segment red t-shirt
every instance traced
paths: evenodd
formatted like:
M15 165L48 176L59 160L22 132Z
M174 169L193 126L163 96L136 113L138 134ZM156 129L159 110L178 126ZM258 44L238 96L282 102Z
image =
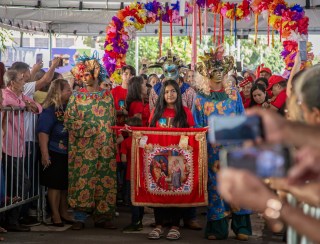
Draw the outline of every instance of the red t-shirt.
M157 121L156 126L157 127L167 128L171 128L173 127L172 125L173 119L175 116L175 111L174 109L166 108L163 113L161 118ZM193 127L195 124L192 114L189 108L188 108L184 106L183 107L187 117L187 122L189 126L189 127ZM151 122L154 115L154 110L153 110L149 119L149 126Z
M131 176L131 154L132 138L133 137L129 136L121 143L121 148L120 153L126 155L127 162L126 175L126 180L129 180L130 182Z
M142 116L142 126L148 127L148 120L150 116L149 104L143 104L143 102L139 101L135 101L131 103L130 106L128 113L128 116L129 118L134 116L136 114L141 114Z
M287 97L286 93L286 89L283 89L277 96L273 102L271 102L271 105L275 106L276 108L281 109L284 104L285 104Z
M111 94L113 95L116 112L117 111L124 109L125 109L125 102L127 95L127 89L122 88L121 86L117 86L111 90ZM121 126L123 126L125 123L125 116L123 115L118 115L116 125Z
M242 100L242 101L244 108L249 108L250 107L251 99L249 98L245 98L243 92L240 92L240 93Z

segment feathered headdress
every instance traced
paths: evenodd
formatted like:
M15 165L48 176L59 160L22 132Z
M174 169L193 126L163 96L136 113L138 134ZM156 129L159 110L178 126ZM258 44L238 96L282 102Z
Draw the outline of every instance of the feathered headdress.
M171 65L174 64L179 68L184 67L184 63L179 57L179 56L173 54L171 50L169 49L167 53L167 56L164 56L158 59L156 63L148 66L148 68L155 68L159 67L163 69L164 65L167 64Z
M86 72L94 73L93 74L93 75L95 79L97 78L101 81L105 80L108 76L107 72L104 67L99 61L98 53L94 52L92 56L90 57L85 54L81 56L77 59L77 62L74 67L70 71L74 77L78 80L80 80L81 75L82 75Z
M214 73L218 70L224 72L222 73L227 74L234 66L234 58L231 56L223 56L223 48L219 47L218 46L215 50L211 48L210 52L204 52L204 56L198 56L201 61L196 64L196 71L201 74L201 75L210 79L214 78Z

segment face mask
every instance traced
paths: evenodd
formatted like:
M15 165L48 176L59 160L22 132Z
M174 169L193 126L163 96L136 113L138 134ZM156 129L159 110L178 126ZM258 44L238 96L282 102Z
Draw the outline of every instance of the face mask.
M178 67L174 64L165 64L164 67L164 75L166 79L170 79L175 80L179 77Z

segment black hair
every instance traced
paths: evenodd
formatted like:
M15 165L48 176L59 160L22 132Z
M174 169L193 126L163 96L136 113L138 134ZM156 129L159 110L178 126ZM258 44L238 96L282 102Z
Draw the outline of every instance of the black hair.
M129 70L131 75L134 76L136 75L136 70L133 66L129 65L126 65L121 68L122 72L126 72L124 71Z
M262 81L264 84L265 82L265 85L266 89L269 85L268 79L267 79L263 77L260 77L256 79L254 83L255 84L256 84L260 81Z
M10 68L10 70L15 70L20 73L20 72L24 72L28 70L29 70L30 66L29 68L29 65L23 62L14 62Z
M127 111L129 111L131 103L135 101L143 101L142 95L142 91L141 86L143 83L143 78L140 76L134 76L129 80L128 87L128 91L126 99L126 105Z
M239 82L239 81L237 76L233 74L229 75L234 78L235 82L235 85L238 86Z
M266 97L265 96L265 100L264 102L268 101L268 95L266 91L266 88L261 84L255 83L252 87L250 91L250 103L249 107L252 107L258 104L254 101L253 96L253 92L256 90L260 90L265 93Z
M279 82L278 84L283 88L285 88L287 85L287 80L286 79L284 80Z
M139 127L143 126L142 125L142 119L138 117L134 116L129 118L128 117L126 124L130 126Z
M158 120L160 119L164 112L167 107L167 105L165 99L165 91L166 87L170 85L173 86L177 94L177 99L174 105L175 115L174 119L173 120L173 126L177 128L188 128L189 126L187 120L187 116L185 111L183 107L181 93L178 83L174 80L166 80L162 85L159 97L158 98L155 106L154 113L153 117L150 124L150 127L155 127Z
M146 74L142 74L140 75L144 80L148 81L148 76Z

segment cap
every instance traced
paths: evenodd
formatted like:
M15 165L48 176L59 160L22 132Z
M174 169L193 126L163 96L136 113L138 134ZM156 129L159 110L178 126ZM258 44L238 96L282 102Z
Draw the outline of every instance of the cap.
M269 85L267 89L268 90L270 90L273 86L274 85L280 82L285 80L285 78L281 76L277 75L273 75L269 78L268 83L269 81Z
M268 74L272 75L272 70L271 72L270 68L265 67L260 69L260 73L263 72L270 73Z
M244 79L240 82L239 86L242 87L246 86L248 84L253 82L253 78L250 76Z

